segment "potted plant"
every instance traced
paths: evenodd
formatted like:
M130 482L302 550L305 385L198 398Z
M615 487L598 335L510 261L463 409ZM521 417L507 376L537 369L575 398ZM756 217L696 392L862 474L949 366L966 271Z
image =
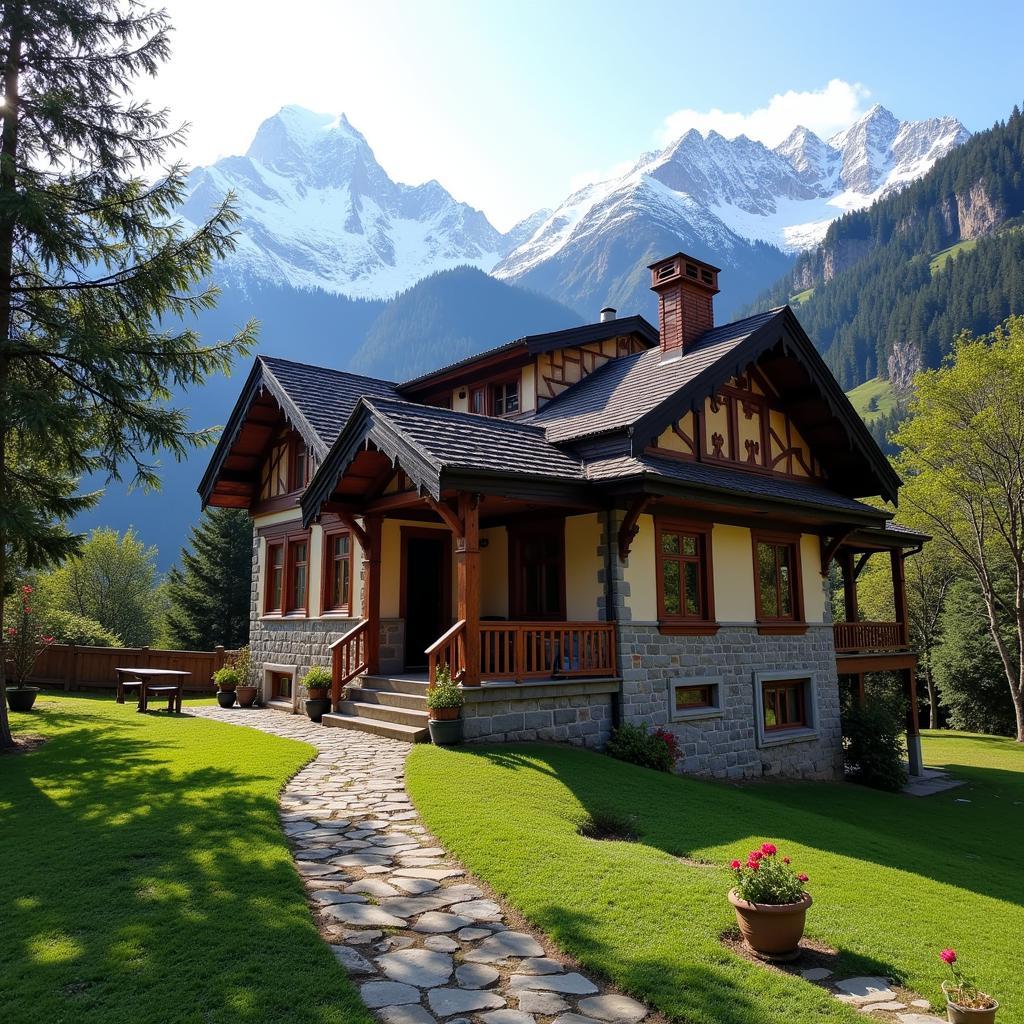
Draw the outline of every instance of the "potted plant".
M238 684L236 690L237 699L240 707L247 708L253 706L258 695L258 688L251 684L252 669L250 652L248 646L244 646L231 656L229 663L238 673Z
M227 664L214 673L214 682L218 689L217 698L220 708L232 708L236 698L236 690L241 679L240 673L233 665Z
M983 992L964 974L959 964L957 953L953 948L941 950L940 959L949 966L952 976L952 981L942 981L942 989L947 1001L947 1016L950 1024L994 1024L999 1004L995 999Z
M332 703L330 697L330 690L332 683L332 675L330 670L322 666L312 666L302 679L301 684L307 689L307 698L305 702L306 712L312 722L321 722L323 715L332 710Z
M804 930L806 912L812 903L812 898L803 888L809 876L793 871L789 857L778 857L776 846L768 841L749 853L745 864L734 858L730 865L737 883L728 896L735 910L738 925L744 941L757 955L773 960L792 960L799 955L799 943Z
M16 622L7 628L3 646L3 657L10 662L13 684L6 687L6 698L11 711L27 712L31 710L40 688L28 684L28 680L41 653L54 642L54 636L43 635L31 606L32 586L24 585L18 593L19 605L16 614Z
M434 685L428 689L426 699L429 717L428 724L431 741L436 745L450 745L460 743L463 735L463 725L460 714L464 701L463 691L452 681L448 666L443 666L437 671Z

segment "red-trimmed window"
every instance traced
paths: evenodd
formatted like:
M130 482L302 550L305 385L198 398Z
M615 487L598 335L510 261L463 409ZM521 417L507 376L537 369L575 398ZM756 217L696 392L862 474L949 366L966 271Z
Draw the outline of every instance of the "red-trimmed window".
M754 534L754 555L756 608L758 620L766 622L800 622L803 617L800 581L800 566L798 545L795 540Z
M703 525L689 524L657 519L656 524L656 551L659 622L664 627L705 625L714 621L711 558L710 528Z
M349 613L351 605L352 569L352 551L351 536L349 530L338 530L324 533L324 592L323 609L325 613Z
M806 680L783 680L762 683L762 693L765 732L771 732L789 729L804 728L808 727Z
M289 539L287 546L287 585L286 589L287 599L286 613L297 613L306 611L308 600L309 538L308 534Z
M266 576L264 610L265 614L281 613L283 605L285 570L285 543L283 539L278 541L268 542L266 553Z
M491 385L491 409L494 416L503 417L515 415L520 411L519 378L514 378Z
M714 686L710 684L703 685L676 685L675 690L675 712L682 713L699 709L708 709L716 707L714 696Z

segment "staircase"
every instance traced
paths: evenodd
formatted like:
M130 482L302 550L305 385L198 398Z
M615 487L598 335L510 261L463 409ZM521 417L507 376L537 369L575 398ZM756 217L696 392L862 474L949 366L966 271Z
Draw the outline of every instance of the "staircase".
M413 743L429 741L428 720L426 705L427 678L408 676L388 677L363 675L347 685L348 699L340 702L337 711L323 716L322 723L325 727L352 729Z

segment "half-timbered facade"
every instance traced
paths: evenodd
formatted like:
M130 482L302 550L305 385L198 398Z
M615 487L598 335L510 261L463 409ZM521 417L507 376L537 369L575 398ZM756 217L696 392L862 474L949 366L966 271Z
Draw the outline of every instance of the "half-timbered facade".
M335 710L325 725L367 729L416 740L425 737L424 690L444 664L465 688L465 735L471 740L547 739L601 746L617 721L645 722L675 730L685 754L684 770L736 779L772 774L829 778L841 771L840 676L857 695L872 671L898 671L906 684L911 767L919 765L913 656L908 647L902 558L926 539L891 527L891 514L859 499L896 500L900 482L787 306L722 326L713 324L718 268L679 253L650 267L659 303L659 326L604 310L598 323L518 340L407 382L392 383L264 356L257 360L199 489L205 504L249 509L254 521L251 646L265 700L287 710L300 710L302 673L313 663L333 666ZM873 555L891 560L897 622L859 621L855 577ZM833 559L843 569L845 622L833 623L826 579Z

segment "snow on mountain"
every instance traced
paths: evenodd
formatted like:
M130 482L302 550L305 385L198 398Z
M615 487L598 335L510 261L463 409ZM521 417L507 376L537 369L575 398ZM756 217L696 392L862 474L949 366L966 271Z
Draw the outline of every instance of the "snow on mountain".
M345 117L320 114L288 105L262 123L245 155L225 158L191 173L189 197L182 211L186 219L199 223L226 192L234 191L239 215L239 246L220 270L222 278L240 285L260 280L301 288L317 288L357 298L388 298L433 272L467 264L489 271L511 244L489 222L483 213L455 200L436 180L413 187L394 182L379 164L365 138Z

